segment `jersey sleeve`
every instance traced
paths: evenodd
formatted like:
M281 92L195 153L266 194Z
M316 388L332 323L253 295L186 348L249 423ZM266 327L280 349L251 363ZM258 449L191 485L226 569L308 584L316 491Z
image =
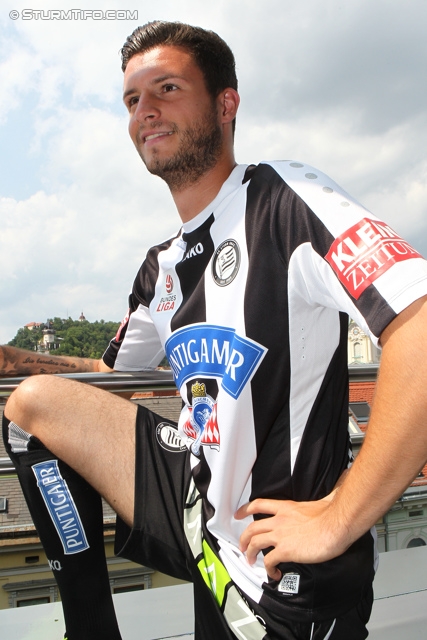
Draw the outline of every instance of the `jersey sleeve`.
M110 343L103 356L103 360L107 366L115 370L124 372L139 371L155 368L160 362L164 356L164 351L157 332L150 316L148 308L139 303L133 310L129 310L120 327L115 337Z
M289 272L308 302L339 310L348 314L368 333L376 345L382 332L395 316L417 299L427 294L427 261L389 226L371 213L322 172L306 164L285 161L270 164L291 190L293 195L286 194L286 198L292 200L292 221L286 218L287 236L298 237L291 252L286 252L289 257Z
M156 257L158 250L152 248L138 271L129 299L129 310L119 328L115 337L110 343L103 356L103 361L112 369L123 372L140 371L155 368L160 362L164 356L164 350L159 336L150 314L149 305L153 296L158 273L158 265Z

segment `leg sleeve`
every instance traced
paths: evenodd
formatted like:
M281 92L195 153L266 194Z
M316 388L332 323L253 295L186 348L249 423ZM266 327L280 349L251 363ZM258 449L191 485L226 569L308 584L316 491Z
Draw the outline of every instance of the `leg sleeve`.
M3 417L3 436L7 452L13 462L33 520L51 566L60 591L66 627L67 640L93 640L98 637L107 640L121 640L112 600L104 550L102 505L100 495L80 476L45 448L39 440L24 431L14 423Z

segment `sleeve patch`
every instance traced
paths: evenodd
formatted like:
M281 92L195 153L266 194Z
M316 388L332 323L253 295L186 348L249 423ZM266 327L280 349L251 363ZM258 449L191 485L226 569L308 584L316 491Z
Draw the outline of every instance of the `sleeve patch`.
M358 299L366 288L396 263L410 259L423 257L387 225L381 221L365 218L347 230L335 240L326 256L326 259L338 277L340 281L353 298Z

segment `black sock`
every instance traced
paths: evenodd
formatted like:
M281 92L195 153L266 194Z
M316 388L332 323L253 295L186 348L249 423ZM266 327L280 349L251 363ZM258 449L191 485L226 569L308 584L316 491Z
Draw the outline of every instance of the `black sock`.
M61 596L66 628L67 640L121 640L112 600L104 551L102 503L99 494L80 476L71 468L48 451L38 439L28 434L3 416L3 437L7 451L14 465L34 523L58 585Z

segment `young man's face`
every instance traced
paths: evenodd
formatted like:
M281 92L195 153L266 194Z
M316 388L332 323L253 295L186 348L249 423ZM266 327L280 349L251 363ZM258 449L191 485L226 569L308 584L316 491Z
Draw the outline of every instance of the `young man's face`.
M124 101L130 115L129 130L132 140L149 171L165 179L172 190L179 190L195 182L207 171L215 166L221 153L223 138L218 102L211 97L206 88L202 73L190 54L181 48L170 46L162 46L134 56L130 60L124 73Z

